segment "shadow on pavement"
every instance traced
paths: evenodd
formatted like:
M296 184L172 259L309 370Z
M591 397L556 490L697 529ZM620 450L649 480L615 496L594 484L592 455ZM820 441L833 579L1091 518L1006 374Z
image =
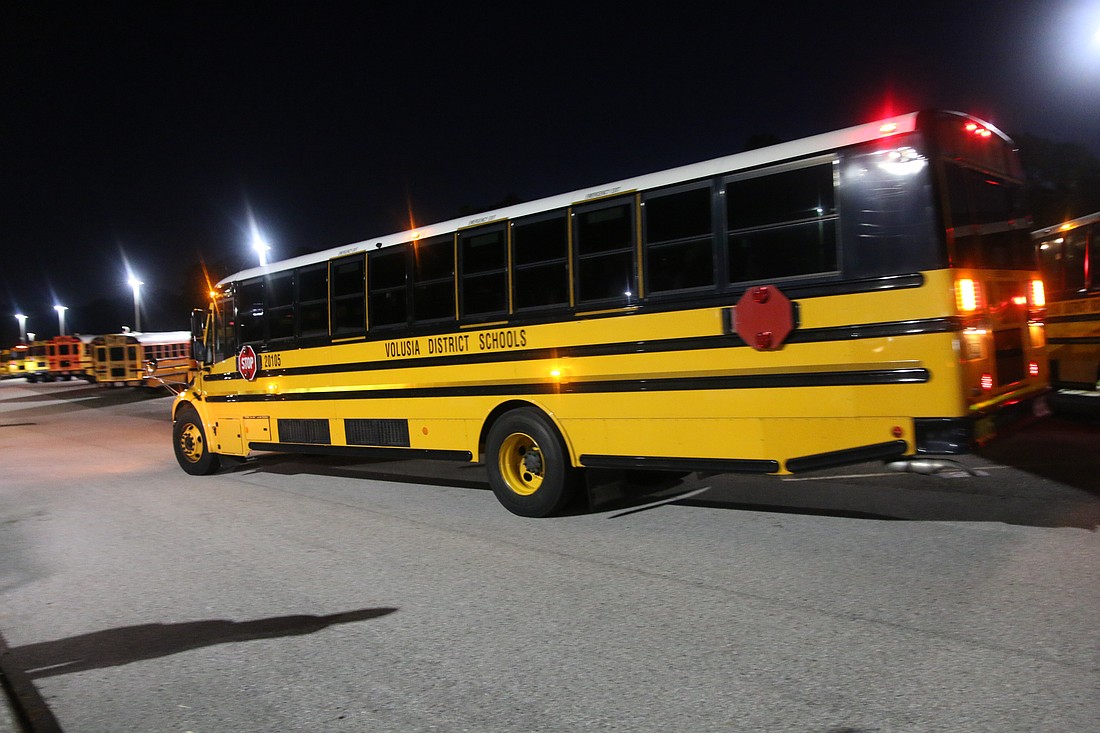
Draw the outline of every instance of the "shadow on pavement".
M978 455L990 461L1012 467L1089 493L1100 498L1100 473L1096 460L1100 447L1100 422L1083 418L1052 417L1036 423L1026 431L1008 436L978 451Z
M3 405L25 405L32 406L38 403L67 403L66 409L77 408L84 409L106 407L162 398L171 394L168 390L162 387L151 388L143 387L124 387L110 388L92 385L83 387L59 389L55 391L48 390L51 385L34 385L43 388L33 394L3 399Z
M5 655L4 668L17 668L33 679L122 665L137 661L157 658L212 645L314 633L333 625L373 619L393 613L397 608L384 607L364 609L328 615L292 615L239 622L227 620L208 620L166 624L155 623L104 630L57 640L10 648Z
M35 733L60 733L60 725L30 680L122 665L138 661L162 657L212 645L314 633L333 625L379 618L397 611L392 607L362 609L327 615L293 615L238 622L226 620L208 620L167 624L147 624L109 629L51 641L9 648L0 636L0 677L16 705L16 709L24 725Z
M849 467L840 475L789 477L739 474L701 475L630 474L590 470L588 488L564 513L565 517L604 513L610 520L671 505L730 510L885 521L947 521L992 522L1039 527L1068 527L1095 530L1100 526L1100 497L1076 488L1098 473L1094 459L1091 470L1055 465L1046 470L1052 480L1061 481L1068 472L1070 480L1060 487L1039 480L1032 486L1025 475L1017 477L1015 486L1006 486L1004 470L950 478L886 472L882 464L866 464ZM261 453L230 470L240 472L326 476L490 491L485 466L478 464L418 460L369 462L358 459ZM1021 469L1039 477L1041 471L1025 466ZM1017 446L1024 453L1037 449Z

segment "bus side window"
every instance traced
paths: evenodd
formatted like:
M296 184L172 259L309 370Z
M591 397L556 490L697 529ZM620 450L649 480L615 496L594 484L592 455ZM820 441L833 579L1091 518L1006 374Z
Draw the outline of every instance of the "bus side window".
M634 204L632 198L578 208L575 213L574 228L575 274L578 304L602 303L607 305L626 304L633 301L637 296L634 236Z
M413 286L412 291L413 321L429 321L455 318L455 274L454 241L451 235L424 241L413 241Z
M727 274L729 283L831 272L837 270L837 213L835 192L836 166L832 160L824 163L726 179Z
M504 314L508 311L507 249L506 229L499 224L462 233L459 238L460 296L460 313L462 317Z
M408 250L412 244L406 244L371 252L368 257L369 275L369 312L370 328L403 325L407 322L407 294L406 290L408 274L407 268Z
M714 248L711 187L707 185L684 190L664 191L647 196L643 202L643 224L646 265L644 269L648 294L703 287L712 287L715 282Z
M266 295L264 317L267 329L267 336L269 341L292 339L295 333L294 312L294 272L287 272L270 276L266 284Z
M297 296L296 300L297 316L297 336L304 338L328 335L328 267L326 262L322 264L304 267L296 271Z
M541 307L566 306L570 303L568 256L568 220L565 210L547 216L533 217L512 222L513 307L516 311Z
M364 255L358 254L332 261L330 271L331 325L332 337L346 337L362 335L366 332L366 275Z

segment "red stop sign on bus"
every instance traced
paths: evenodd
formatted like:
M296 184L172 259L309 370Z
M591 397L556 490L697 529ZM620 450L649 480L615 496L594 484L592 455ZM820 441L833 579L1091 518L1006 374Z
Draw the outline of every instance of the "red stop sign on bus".
M793 304L777 287L770 285L750 287L741 297L735 309L736 331L747 344L756 350L767 351L780 349L794 327Z
M258 373L258 358L253 348L249 345L245 345L241 350L238 356L238 369L242 377L249 381L253 381L256 377Z

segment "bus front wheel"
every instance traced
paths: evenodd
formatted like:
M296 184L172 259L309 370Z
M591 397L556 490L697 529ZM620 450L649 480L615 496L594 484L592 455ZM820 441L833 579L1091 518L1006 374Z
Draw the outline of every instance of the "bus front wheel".
M219 456L211 451L207 442L202 422L196 410L189 406L183 406L177 414L173 429L173 437L174 453L179 464L186 473L193 475L210 475L217 471L220 465Z
M570 465L563 442L554 425L538 409L522 408L507 413L494 423L487 436L486 463L491 487L499 501L512 513L527 517L544 517L553 515L565 507L574 494L578 480L578 471Z

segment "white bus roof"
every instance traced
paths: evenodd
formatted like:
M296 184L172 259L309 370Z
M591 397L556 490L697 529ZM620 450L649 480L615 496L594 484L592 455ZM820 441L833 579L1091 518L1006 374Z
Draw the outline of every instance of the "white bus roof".
M1100 222L1100 211L1058 224L1035 230L1032 234L1033 239L1038 239L1047 237L1062 231L1067 231L1096 222Z
M916 127L918 113L914 112L814 136L592 187L400 232L243 270L218 281L220 285L327 261L334 258L383 248L448 233L473 226L511 219L561 208L622 193L645 190L781 161L793 159L903 133L912 132Z
M149 332L136 332L129 331L105 335L118 336L124 336L132 338L138 343L153 345L186 342L190 342L191 336L190 331ZM102 338L102 336L98 336L94 338Z

